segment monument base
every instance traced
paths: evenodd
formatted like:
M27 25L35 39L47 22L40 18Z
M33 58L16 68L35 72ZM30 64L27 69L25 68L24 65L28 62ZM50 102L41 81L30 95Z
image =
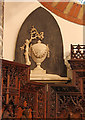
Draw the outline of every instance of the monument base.
M62 77L58 75L50 74L40 74L36 73L38 74L31 73L30 76L30 80L33 81L43 83L68 83L66 82L70 80L70 79L66 77Z
M31 70L31 74L46 74L46 70L45 70L40 67L37 67L33 70Z

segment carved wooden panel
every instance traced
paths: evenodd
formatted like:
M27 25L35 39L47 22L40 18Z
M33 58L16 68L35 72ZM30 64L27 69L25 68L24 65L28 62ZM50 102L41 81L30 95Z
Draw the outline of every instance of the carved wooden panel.
M28 66L14 62L9 61L5 60L0 60L2 63L2 75L1 77L2 81L2 85L1 83L2 87L2 112L3 110L2 115L4 117L6 117L7 113L7 111L11 108L12 111L10 111L14 113L10 116L8 117L15 117L15 113L16 109L15 111L16 106L19 102L20 87L20 83L21 79L19 79L20 77L24 78L22 79L23 83L29 81L29 66ZM24 74L21 74L22 73Z
M46 118L46 91L45 87L43 87L39 89L38 92L38 117L41 118Z
M85 78L83 78L83 92L85 95Z
M28 106L28 108L30 107L32 111L32 117L35 118L46 118L46 94L45 85L43 84L32 82L29 81L29 76L30 72L29 70L29 66L23 64L15 63L17 62L12 62L4 60L2 60L2 82L3 92L2 90L3 95L2 100L3 104L2 108L3 110L2 117L7 118L7 114L8 112L8 111L13 114L9 114L9 116L8 117L13 118L17 118L15 117L19 118L18 117L17 115L22 116L22 112L25 108L24 104L25 100Z
M48 96L47 109L47 118L56 118L56 92L49 84L48 89Z
M84 79L83 79L85 76L85 59L72 59L70 60L69 61L69 62L71 66L73 73L73 77L72 82L74 86L75 84L75 86L81 93L82 95L84 92L83 88L84 86Z
M45 86L41 84L32 82L33 83L30 82L26 84L22 90L21 88L20 97L21 105L23 105L24 101L27 101L29 107L30 106L31 107L33 115L33 118L45 118L46 116L46 99Z
M19 106L24 107L24 103L26 100L28 108L30 107L32 109L33 113L33 116L35 119L36 115L36 107L35 109L36 104L34 103L38 102L36 100L36 93L32 92L33 91L29 91L25 92L23 90L20 94L19 102L20 100L19 105Z
M82 115L85 111L85 106L81 103L85 103L85 98L84 98L80 95L76 93L72 94L74 95L71 94L71 96L68 92L68 94L58 94L58 107L57 105L58 109L57 116L59 118L68 118L70 114L71 119L72 118L79 118L77 119L81 118L81 113Z
M81 45L77 44L79 45L71 45L71 59L85 59L85 45Z

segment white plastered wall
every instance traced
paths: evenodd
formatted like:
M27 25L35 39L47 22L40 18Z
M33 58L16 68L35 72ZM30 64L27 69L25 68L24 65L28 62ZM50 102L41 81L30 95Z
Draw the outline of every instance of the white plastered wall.
M26 18L32 11L41 6L44 7L38 2L7 2L5 3L4 12L4 30L3 47L3 57L4 59L13 61L14 59L16 43L18 33L20 28L22 24ZM64 50L64 59L70 52L70 44L83 44L83 26L81 25L76 24L63 19L59 17L53 13L48 10L54 17L58 23L59 27L60 27L63 40Z

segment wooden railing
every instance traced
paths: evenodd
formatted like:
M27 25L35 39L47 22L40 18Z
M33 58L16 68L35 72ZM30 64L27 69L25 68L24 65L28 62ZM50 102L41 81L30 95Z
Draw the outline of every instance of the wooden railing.
M76 119L81 119L81 120L85 119L85 96L81 94L81 93L77 88L70 85L64 85L66 84L61 85L57 84L58 85L51 84L50 86L49 84L48 95L48 107L47 111L48 109L47 116L49 118L54 118L67 119L71 120ZM63 88L63 92L62 90Z
M38 83L32 82L30 80L30 70L29 66L22 64L17 63L4 60L2 60L0 61L2 68L0 70L0 76L2 73L2 96L3 98L2 100L3 106L2 105L3 114L5 110L6 111L11 104L12 103L14 109L13 110L13 118L20 118L22 114L21 114L23 110L24 106L24 102L26 101L26 102L31 109L33 114L33 118L46 118L46 117L51 119L52 118L67 118L70 120L73 118L84 120L85 118L85 55L84 46L78 45L74 50L74 45L71 45L71 60L69 60L69 62L71 66L73 74L72 81L66 84L47 84L45 87L45 84ZM47 90L46 88L47 86Z
M66 84L50 84L48 87L48 106L47 110L48 110L47 114L48 118L58 118L65 119L63 118L67 119L66 118L70 120L77 119L84 120L85 118L85 45L71 45L71 59L69 61L70 64L72 69L72 76L73 74L72 78L71 82L70 82Z
M20 118L22 116L22 112L25 108L24 103L26 102L28 109L29 107L32 111L32 113L31 113L33 118L45 118L46 116L46 98L45 89L45 85L39 83L31 82L30 79L30 67L27 65L18 63L5 60L0 60L0 67L1 65L0 73L2 81L1 80L2 86L2 116L3 118L7 117L8 110L10 114L9 118Z
M85 59L85 45L78 45L80 44L76 45L72 45L71 43L71 59Z
M5 95L6 99L6 104L10 103L9 102L10 97L13 96L15 97L14 102L16 104L20 101L17 101L17 97L19 97L20 92L20 88L26 83L30 81L30 75L29 71L30 73L29 68L29 66L22 64L20 64L18 63L5 60L2 60L2 88L3 98L6 93L6 97Z

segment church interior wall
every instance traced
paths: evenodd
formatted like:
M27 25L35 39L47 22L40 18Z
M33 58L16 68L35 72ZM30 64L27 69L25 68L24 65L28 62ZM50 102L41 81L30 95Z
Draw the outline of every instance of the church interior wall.
M39 2L5 2L4 9L4 35L3 42L4 40L3 45L3 57L4 59L13 61L15 58L15 52L16 42L18 34L19 31L22 24L28 15L36 9L41 6L42 7L44 8ZM76 24L63 19L59 17L45 8L45 9L50 12L57 22L60 28L62 36L64 49L64 59L70 52L70 44L83 44L83 26L81 25Z
M65 118L70 119L77 118L81 118L81 119L85 118L85 60L84 51L85 45L81 44L85 44L84 37L84 26L66 20L56 15L44 7L38 2L4 2L4 14L3 47L3 60L1 60L1 75L2 79L1 83L2 87L2 93L0 97L2 104L1 108L4 118L20 118L24 118L23 113L24 109L28 111L28 107L31 114L27 118ZM30 35L30 27L28 32L28 26L32 26L30 22L35 23L35 27L38 32L35 32L33 28ZM39 15L45 16L41 17L41 21L37 22ZM33 59L36 66L35 66L28 64L30 62L31 64ZM46 32L44 42L41 40L44 36L43 32ZM37 45L31 42L36 42L38 47L34 49L33 45ZM43 17L47 18L45 21L41 22ZM47 48L43 54L40 53L45 49L43 48ZM47 59L54 58L55 62L51 59L51 62ZM70 44L77 45L76 49L75 51L75 47ZM45 47L41 47L42 43L44 43ZM61 56L55 57L55 56L57 53ZM68 64L68 60L66 62L66 58L70 59ZM63 70L66 74L62 75ZM38 10L43 11L42 14ZM37 15L37 19L33 19ZM31 39L31 35L35 35ZM35 40L37 41L29 41L27 40ZM56 49L51 49L48 49L52 47ZM40 66L41 62L44 65ZM22 48L23 52L19 49ZM50 55L50 50L51 50L51 58ZM50 25L54 25L51 28ZM46 58L48 54L49 58ZM69 57L71 54L71 60ZM15 59L19 57L19 60ZM26 63L25 65L20 63ZM54 67L56 71L53 71ZM45 82L47 84L41 84ZM37 12L38 14L33 14ZM59 61L62 59L62 62ZM54 54L54 50L55 52L56 54ZM52 57L53 53L54 57ZM31 58L30 60L27 58ZM49 67L51 63L51 67ZM33 66L32 70L31 68ZM37 50L37 55L36 53Z

